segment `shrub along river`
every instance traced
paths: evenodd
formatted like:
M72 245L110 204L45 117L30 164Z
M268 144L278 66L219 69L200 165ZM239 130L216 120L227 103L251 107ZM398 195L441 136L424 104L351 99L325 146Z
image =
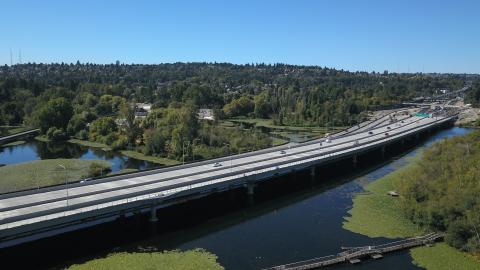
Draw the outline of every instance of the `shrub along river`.
M355 194L363 191L362 186L383 177L408 163L410 157L416 155L422 147L444 138L468 133L470 129L452 128L434 133L406 154L399 151L382 161L378 154L360 160L360 169L353 169L350 160L319 169L316 181L311 181L307 173L299 173L270 181L257 188L254 202L249 201L243 189L217 194L198 200L160 210L158 223L152 224L147 221L147 216L138 216L43 240L4 250L0 254L2 265L15 265L17 269L33 265L37 269L61 269L75 263L81 263L116 252L141 252L163 250L202 248L218 256L218 262L227 269L256 269L338 253L341 246L361 246L378 244L393 241L385 238L371 238L342 229L342 223L352 205L352 199ZM0 162L9 164L41 158L67 157L92 159L96 158L112 161L116 170L126 167L145 168L151 165L147 162L129 159L112 153L69 145L52 149L41 143L31 142L23 145L4 149L0 156ZM367 261L357 266L339 265L332 269L420 269L413 265L408 250L388 255L378 261Z

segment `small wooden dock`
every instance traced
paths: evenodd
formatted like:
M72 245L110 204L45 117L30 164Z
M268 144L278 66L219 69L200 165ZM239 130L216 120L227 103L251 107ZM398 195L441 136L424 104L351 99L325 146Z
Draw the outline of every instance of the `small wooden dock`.
M352 264L357 264L361 262L361 259L366 258L379 259L383 257L383 254L410 248L418 246L427 245L444 238L444 234L436 233L431 233L426 235L397 241L375 246L351 247L343 247L344 251L334 255L326 256L303 261L286 264L264 269L265 270L301 270L314 269L341 263L348 262Z

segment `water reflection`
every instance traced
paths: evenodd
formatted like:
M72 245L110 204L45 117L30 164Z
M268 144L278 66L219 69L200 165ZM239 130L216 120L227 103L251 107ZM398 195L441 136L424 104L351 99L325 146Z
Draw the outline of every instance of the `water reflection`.
M160 165L150 162L131 158L124 156L117 152L111 151L107 151L97 148L92 148L78 145L66 142L53 143L51 142L43 142L32 140L24 144L20 145L4 147L0 147L0 164L13 164L42 159L55 159L59 158L76 159L99 159L107 161L112 164L112 172L127 168L132 168L141 170L155 167Z

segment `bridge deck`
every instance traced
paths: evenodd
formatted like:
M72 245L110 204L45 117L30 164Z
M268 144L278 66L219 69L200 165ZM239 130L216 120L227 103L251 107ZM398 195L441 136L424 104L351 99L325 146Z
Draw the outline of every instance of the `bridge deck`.
M207 192L214 189L258 181L277 175L289 173L293 170L302 169L314 165L370 150L414 134L437 125L450 121L451 117L428 118L414 117L403 119L399 118L397 122L389 123L389 117L385 117L369 124L369 128L363 129L357 129L345 134L338 134L332 137L332 141L328 143L323 139L293 146L288 146L228 157L134 174L112 177L84 183L69 184L68 189L63 186L48 188L32 191L14 193L0 196L0 238L11 235L7 229L25 227L30 224L40 223L68 216L73 216L83 213L94 213L99 210L121 205L138 204L151 205L152 201L161 201L176 196L201 192ZM221 162L220 168L212 165L217 162ZM280 153L279 149L284 149L285 154Z

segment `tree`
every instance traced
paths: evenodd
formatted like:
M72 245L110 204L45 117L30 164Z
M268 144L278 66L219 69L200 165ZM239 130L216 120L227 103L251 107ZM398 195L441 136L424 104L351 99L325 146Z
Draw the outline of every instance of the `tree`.
M65 130L73 114L73 108L69 101L64 98L56 98L48 101L38 112L38 125L42 133L46 133L49 128L54 127Z
M137 121L135 121L135 110L136 108L134 104L124 103L121 106L120 110L120 114L125 120L125 133L127 137L127 138L128 145L134 145L137 138L142 134L142 130L140 129Z
M269 113L270 113L270 107L268 102L267 101L266 92L264 92L259 95L255 96L254 100L255 108L254 106L254 111L255 117L260 118L267 118Z
M113 118L111 117L104 117L96 120L91 123L89 130L89 136L90 140L97 141L105 141L105 137L110 136L115 133L117 132L117 126Z
M228 117L241 116L245 116L252 112L253 112L255 104L254 103L250 98L246 96L242 96L242 97L233 100L229 103L225 105L223 109L225 113Z

